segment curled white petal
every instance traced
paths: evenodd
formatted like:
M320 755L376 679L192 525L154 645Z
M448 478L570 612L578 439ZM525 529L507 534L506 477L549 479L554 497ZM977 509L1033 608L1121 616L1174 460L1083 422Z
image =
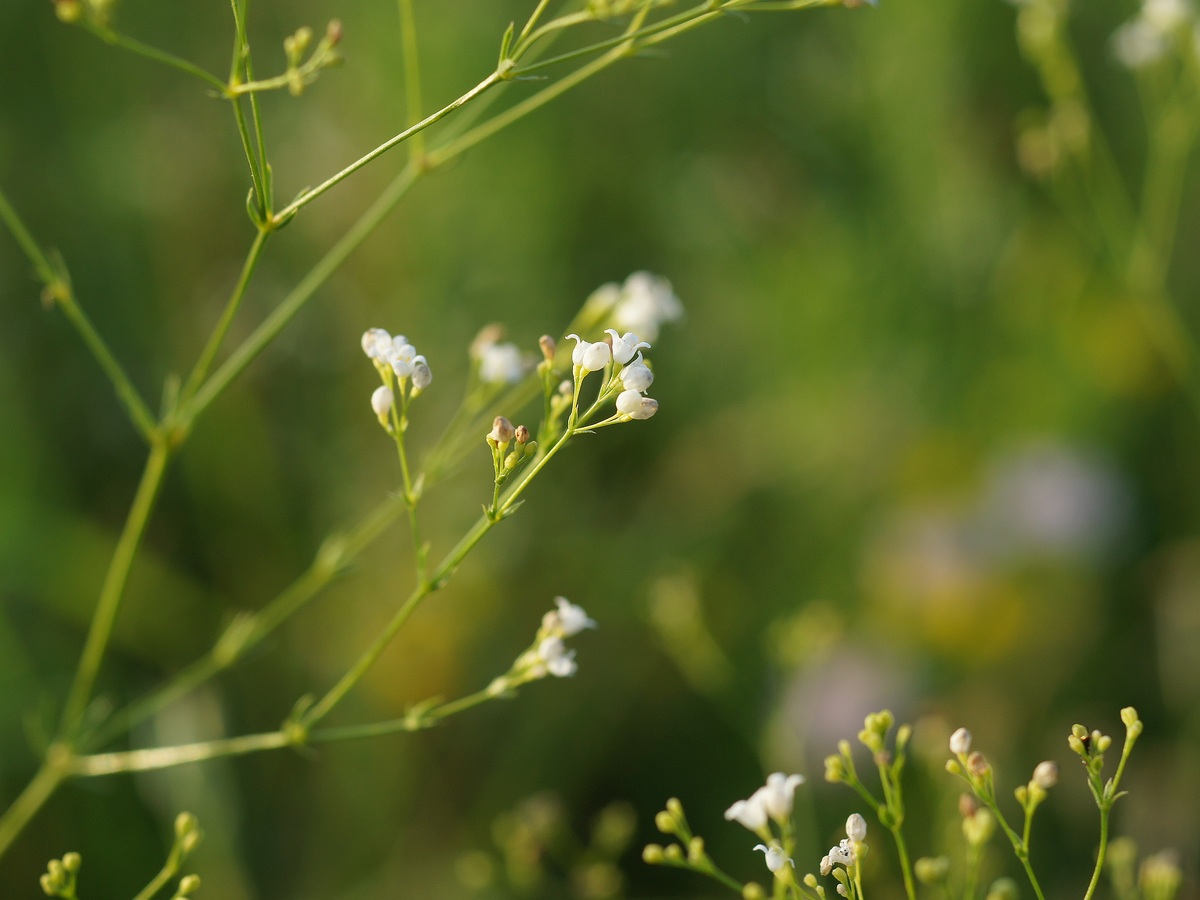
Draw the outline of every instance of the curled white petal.
M582 366L584 356L591 344L585 341L576 334L568 334L566 339L572 339L576 341L576 345L572 352L572 362L574 366Z
M767 813L760 800L755 794L749 799L736 801L724 812L724 819L731 821L735 821L751 831L759 832L767 825Z
M635 333L627 332L621 336L614 328L605 330L612 338L612 355L615 362L622 365L628 363L640 349L650 349L651 345L641 340Z
M769 846L759 844L754 847L754 850L764 852L766 865L772 873L777 873L782 870L784 866L789 864L794 867L794 861L790 858L786 857L778 844L773 843Z
M798 774L786 775L780 772L769 774L765 787L761 788L763 806L769 815L777 821L782 823L790 818L792 812L794 794L797 787L805 781L804 777Z
M564 636L572 636L586 629L593 629L597 627L597 623L588 616L582 607L572 603L563 597L557 597L554 601L557 607L558 620Z

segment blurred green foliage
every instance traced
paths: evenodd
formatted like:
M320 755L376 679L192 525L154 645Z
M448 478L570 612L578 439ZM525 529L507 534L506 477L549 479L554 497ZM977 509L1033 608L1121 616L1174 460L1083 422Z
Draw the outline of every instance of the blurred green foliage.
M306 567L320 541L396 488L395 457L368 410L375 377L357 349L363 328L380 325L416 340L437 376L409 431L418 453L454 411L475 331L496 320L533 352L538 334L559 331L593 287L645 268L670 276L689 313L655 345L657 418L580 443L536 485L519 517L489 538L446 591L423 609L337 717L358 722L400 714L408 702L473 692L508 667L557 593L585 606L602 627L581 644L577 678L532 687L424 733L67 785L0 864L0 897L31 897L48 858L79 849L90 897L131 896L162 863L164 824L184 807L198 814L209 837L193 859L208 898L464 897L507 852L500 817L551 791L579 842L614 799L638 811L637 839L621 862L628 897L716 896L711 887L643 866L636 854L666 796L685 796L693 826L737 875L760 878L761 860L720 812L777 767L809 774L813 801L801 820L816 855L853 809L853 797L819 784L820 760L884 705L915 723L929 765L911 773L930 810L955 801L941 764L946 734L965 723L1012 785L1044 757L1063 761L1064 780L1041 813L1035 856L1052 897L1083 889L1096 825L1064 740L1073 721L1114 731L1120 706L1136 704L1147 726L1115 824L1148 848L1179 847L1193 888L1200 837L1200 587L1200 423L1122 283L1017 161L1018 121L1045 101L1014 40L1014 9L998 0L886 2L878 9L730 18L611 70L425 180L203 421L170 476L134 574L101 687L115 701L135 697L207 649L236 610L258 608ZM49 2L0 3L0 182L39 239L63 252L82 303L148 397L197 355L250 244L244 164L228 112L194 83L56 22ZM40 306L27 263L3 234L0 256L0 805L25 784L67 686L107 560L135 485L143 447L69 325ZM301 25L343 20L345 62L300 97L263 97L280 196L317 182L404 125L402 63L394 3L251 3L250 26L260 70L283 69L282 37ZM388 618L413 581L407 539L399 525L259 654L133 734L135 747L275 728L298 695L330 685ZM232 337L244 336L400 168L402 152L386 156L313 205L271 245ZM427 103L449 100L491 70L500 33L529 2L416 2ZM1111 58L1107 37L1131 8L1082 3L1070 26L1102 129L1133 194L1147 149L1134 82ZM126 32L223 72L231 26L222 4L125 2L116 13ZM489 493L490 465L481 434L478 455L428 498L430 539L443 548L468 525ZM1186 178L1171 291L1190 303L1200 284L1196 179ZM559 860L544 881L498 881L485 896L600 896ZM946 834L914 833L915 855L942 853Z

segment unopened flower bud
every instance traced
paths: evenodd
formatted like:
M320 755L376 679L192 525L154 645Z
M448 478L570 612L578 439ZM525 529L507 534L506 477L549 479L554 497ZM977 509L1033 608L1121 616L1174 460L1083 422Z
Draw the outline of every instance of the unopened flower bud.
M200 890L201 880L199 876L194 874L189 874L180 880L177 893L181 898Z
M516 442L523 445L530 441L530 433L527 427L523 424L516 427L514 434Z
M558 393L562 396L570 398L573 394L573 385L571 381L565 379L558 385Z
M979 809L974 815L962 820L963 835L971 846L979 847L985 844L991 837L995 829L995 819L987 809Z
M971 732L965 728L958 728L951 736L949 742L949 747L952 753L959 755L968 753L970 751L972 740Z
M377 416L380 420L386 424L386 420L392 408L394 397L392 390L386 386L381 386L376 388L371 397L371 406Z
M677 844L671 844L665 848L664 853L665 859L669 862L677 863L683 861L683 852L681 847Z
M1139 721L1137 712L1135 708L1131 706L1122 709L1120 715L1123 723L1127 728Z
M83 13L83 7L79 0L55 0L55 14L60 21L70 24L80 20Z
M861 814L855 813L848 817L846 824L846 832L847 836L851 841L858 842L864 841L867 833L867 824L865 819Z
M951 862L947 857L942 856L935 858L924 857L917 859L914 865L914 873L920 882L927 885L935 885L943 883L949 874Z
M1100 734L1094 739L1094 743L1097 749L1100 753L1106 752L1110 747L1112 743L1112 738L1107 735Z
M415 358L413 365L412 378L413 391L414 395L424 390L430 386L432 382L432 374L431 370L423 356L419 356Z
M588 345L582 356L581 365L584 370L589 372L601 370L612 362L612 351L606 342L596 342Z
M337 46L342 40L344 35L344 31L342 23L340 19L333 19L328 23L326 31L326 39L330 46Z
M973 794L964 793L960 795L958 803L958 810L961 817L968 818L975 815L980 810L980 804L977 798Z
M627 390L632 390L643 392L648 389L653 382L654 378L652 370L641 360L641 354L639 353L637 359L624 368L620 374L623 387Z
M198 821L194 815L189 812L182 812L177 815L174 824L174 830L177 838L182 838L187 835L196 831L198 827Z
M659 831L665 834L673 835L676 831L677 827L677 822L675 818L669 811L664 810L657 813L655 819L655 824Z
M986 900L1018 900L1020 893L1016 883L1012 878L1004 877L994 881L989 887L986 896Z
M664 849L661 845L655 844L649 844L644 847L642 854L643 861L651 865L655 865L662 864L664 860Z
M989 768L989 764L984 754L978 751L974 751L967 757L967 769L970 774L977 777L981 777L987 774Z
M637 390L626 390L617 396L616 405L617 412L622 415L628 416L632 419L643 420L651 417L658 411L658 402L651 398L643 397Z
M544 335L539 338L538 343L544 358L548 363L552 363L556 354L557 348L556 341L549 335Z
M843 759L837 755L831 755L825 758L824 763L825 770L824 777L827 782L834 783L839 783L844 781L847 773Z
M512 440L515 435L515 430L511 422L506 418L502 416L498 416L494 419L492 431L488 435L488 440L497 445L503 446Z
M1048 790L1057 784L1059 775L1059 770L1056 762L1047 760L1040 763L1035 767L1032 778L1033 783L1044 790Z
M763 888L755 882L751 882L744 885L742 892L742 896L743 900L764 900L766 895Z
M706 857L704 839L699 836L693 836L689 842L687 853L689 862L696 864L703 862Z
M504 468L507 470L514 470L522 458L520 453L515 450L507 455L504 461Z
M62 858L62 864L64 869L68 872L74 874L78 872L81 866L82 861L80 853L75 852L67 852Z

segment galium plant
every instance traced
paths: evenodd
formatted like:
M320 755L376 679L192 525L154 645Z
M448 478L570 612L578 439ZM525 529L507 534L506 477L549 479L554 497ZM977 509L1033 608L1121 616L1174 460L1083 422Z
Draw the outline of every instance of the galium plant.
M690 6L665 0L573 0L554 13L548 0L537 0L522 23L512 22L498 39L498 54L475 85L429 113L421 88L420 43L412 0L399 0L408 126L316 184L281 200L260 94L281 90L298 97L341 60L346 34L335 19L320 34L304 26L282 40L286 68L264 77L257 74L247 19L248 0L231 0L233 49L227 73L215 73L173 52L146 44L124 29L115 0L51 0L61 22L85 30L106 44L172 70L227 106L240 142L247 180L248 248L239 276L194 363L164 378L158 413L84 310L66 260L35 237L5 193L0 190L0 218L41 282L43 303L66 317L113 387L119 403L147 449L145 466L102 584L75 673L35 776L0 816L0 858L54 793L68 780L164 768L203 760L419 729L545 676L573 673L576 662L563 640L594 624L579 607L561 599L544 620L534 642L507 671L478 693L447 702L431 698L389 721L330 727L324 722L381 656L420 604L444 586L487 532L516 513L534 479L576 436L655 415L659 404L646 394L655 376L645 356L664 322L680 317L681 307L666 281L642 272L595 292L568 331L573 348L548 335L539 342L540 361L530 368L520 348L486 336L475 344L466 395L446 431L417 466L407 441L415 403L433 389L433 367L408 339L371 328L361 343L380 380L369 397L371 409L398 452L400 489L357 522L329 536L306 571L258 611L237 614L209 651L169 680L120 709L97 703L96 687L142 540L172 466L205 414L276 339L420 179L607 68L729 15L861 4L858 0L703 0ZM326 692L298 700L280 726L272 730L175 746L114 749L138 725L240 661L303 608L400 517L408 517L417 582L380 633ZM409 159L396 178L235 348L226 345L245 298L253 291L259 263L284 226L350 177L404 143ZM426 491L483 444L491 457L491 485L480 518L435 564L418 525ZM43 885L51 896L74 897L80 857L70 854L50 866ZM165 879L152 881L150 895L165 887L186 854L173 852ZM526 403L542 399L535 427L518 424ZM189 896L198 884L191 875L181 880L175 897ZM520 96L497 111L491 100L514 89Z
M911 900L918 898L917 884L940 888L947 898L1010 900L1021 895L1016 883L1009 877L996 878L982 894L979 886L984 850L998 827L1007 838L1035 896L1046 899L1030 859L1033 817L1059 779L1059 765L1050 759L1037 764L1028 782L1012 791L1023 817L1020 827L1013 826L1002 809L993 767L981 751L972 748L972 734L961 727L950 736L946 771L962 780L970 792L962 795L958 808L966 851L960 872L948 856L922 857L910 864L904 832L903 766L912 728L901 724L890 747L888 738L896 720L886 710L868 715L857 739L871 754L878 772L882 798L872 793L857 774L851 742L839 741L838 752L825 759L825 780L849 786L894 838L905 894ZM774 886L769 892L756 882L743 883L716 866L706 853L703 839L691 833L680 800L672 798L655 820L659 830L679 841L666 846L647 844L642 855L647 863L686 869L710 877L746 898L826 898L826 886L813 872L798 878L795 872L796 837L791 819L793 791L804 782L803 776L775 773L747 800L736 801L726 812L725 818L740 823L764 841L753 848L763 852ZM1146 859L1135 877L1136 847L1127 839L1109 842L1110 811L1125 792L1119 790L1126 765L1143 725L1133 707L1120 711L1126 732L1116 771L1105 779L1104 754L1113 746L1111 737L1075 724L1066 742L1080 760L1100 815L1099 840L1094 869L1082 896L1089 900L1095 895L1102 872L1109 869L1116 895L1123 900L1174 900L1183 879L1174 855L1167 850ZM865 898L861 862L867 850L868 823L857 811L846 820L845 835L819 862L820 876L834 878L836 892L844 898ZM936 823L923 823L921 831L926 835L940 831Z

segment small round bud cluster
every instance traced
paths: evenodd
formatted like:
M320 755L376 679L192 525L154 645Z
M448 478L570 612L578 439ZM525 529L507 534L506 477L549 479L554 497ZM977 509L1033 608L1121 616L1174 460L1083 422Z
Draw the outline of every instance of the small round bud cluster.
M385 329L373 328L365 332L362 338L362 347L365 354L379 367L390 367L397 379L403 381L412 377L414 389L423 390L432 383L432 375L425 357L417 353L416 349L404 335L390 335Z
M613 367L602 388L602 396L616 394L616 421L645 420L655 415L658 409L658 401L643 395L654 381L653 372L644 360L641 350L650 348L650 344L632 332L621 333L610 327L601 342L587 342L574 333L567 337L577 342L572 354L572 363L577 380L592 372Z
M41 876L39 883L44 893L49 897L74 898L76 894L76 879L82 863L81 856L77 853L71 852L64 855L61 860L53 859L47 864L47 872Z

